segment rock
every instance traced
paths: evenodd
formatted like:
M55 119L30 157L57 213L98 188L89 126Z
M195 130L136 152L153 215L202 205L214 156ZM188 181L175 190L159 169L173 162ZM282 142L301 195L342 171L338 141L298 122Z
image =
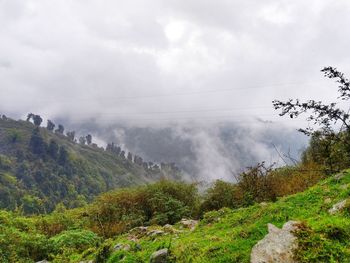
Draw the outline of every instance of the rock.
M335 204L334 204L332 208L328 210L329 213L333 215L342 210L345 208L347 201L347 199L343 200Z
M41 260L43 261L38 261L35 263L50 263L50 262L46 260Z
M147 235L148 236L154 237L157 236L165 234L164 233L164 231L160 230L152 230L148 232Z
M175 227L169 224L167 224L163 226L163 230L167 233L175 234L176 233L180 233L181 231L174 228Z
M162 249L153 253L150 258L150 263L167 263L168 261L168 253L169 255L168 249Z
M142 227L136 227L130 230L129 233L128 239L132 241L136 241L135 242L139 239L137 238L141 238L146 235L147 235L148 227L140 226Z
M114 252L115 251L123 250L125 251L129 251L131 248L129 244L124 244L126 245L119 243L117 244L113 247Z
M269 233L253 247L251 254L251 263L296 263L293 257L293 252L297 247L297 237L292 233L297 229L301 222L292 221L288 221L281 230L272 224L268 224L268 229Z
M119 243L117 244L113 247L114 252L115 251L122 250L124 246L123 244Z
M140 226L141 227L136 227L130 230L129 233L135 235L143 234L147 233L148 227Z
M345 177L346 173L344 172L340 172L342 173L339 173L335 175L334 175L333 179L334 177L334 180L339 181L343 178Z
M124 251L130 251L131 247L129 244L126 244L123 248Z
M191 231L194 230L198 223L198 221L197 220L187 219L182 219L180 222L181 225L185 227L190 229Z

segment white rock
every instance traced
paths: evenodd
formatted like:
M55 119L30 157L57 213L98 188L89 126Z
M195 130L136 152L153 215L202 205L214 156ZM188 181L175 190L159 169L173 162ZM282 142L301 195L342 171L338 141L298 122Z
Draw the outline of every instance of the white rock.
M187 228L191 229L191 231L194 230L198 223L198 221L197 220L187 219L182 219L180 222L180 224Z
M281 230L272 224L268 224L269 233L253 247L251 254L251 263L296 263L293 252L297 247L297 239L295 235L294 237L293 231L295 231L300 223L295 221L288 221Z
M340 211L346 206L347 200L346 198L345 200L343 200L335 204L334 204L332 208L328 210L329 213L333 215Z

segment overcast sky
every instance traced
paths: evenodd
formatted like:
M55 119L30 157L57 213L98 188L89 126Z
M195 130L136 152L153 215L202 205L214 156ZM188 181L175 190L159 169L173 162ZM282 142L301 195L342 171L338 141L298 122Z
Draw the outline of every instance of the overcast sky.
M336 97L336 85L321 76L320 70L323 66L334 65L350 76L349 52L350 42L350 0L295 0L291 1L231 0L150 0L146 1L88 0L0 0L0 112L22 117L29 111L51 118L67 118L84 121L94 116L108 122L127 120L138 123L166 122L170 120L189 120L193 118L213 121L255 116L265 120L285 120L278 117L270 105L273 99L286 99L291 97L312 98L330 100Z

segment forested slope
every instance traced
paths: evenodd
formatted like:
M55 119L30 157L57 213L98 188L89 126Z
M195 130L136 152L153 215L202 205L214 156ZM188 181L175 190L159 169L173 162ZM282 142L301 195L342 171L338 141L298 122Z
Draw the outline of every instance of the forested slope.
M141 184L154 181L164 177L175 179L180 179L180 172L172 165L159 165L144 162L139 156L125 156L125 152L111 143L106 150L91 142L87 142L84 138L79 144L72 133L68 132L65 136L62 129L54 131L53 127L44 128L29 121L16 121L3 116L0 120L0 208L11 209L22 209L26 213L40 213L52 211L58 203L62 203L67 207L77 207L89 201L98 194L115 188Z

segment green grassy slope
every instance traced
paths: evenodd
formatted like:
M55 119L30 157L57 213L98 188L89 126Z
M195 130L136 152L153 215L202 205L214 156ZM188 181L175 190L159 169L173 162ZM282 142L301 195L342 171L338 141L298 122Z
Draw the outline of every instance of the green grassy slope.
M336 215L330 215L327 211L334 204L341 200L349 198L350 192L350 174L348 171L346 176L339 181L331 178L324 181L304 192L280 199L276 203L258 204L251 207L235 210L225 209L207 213L193 232L186 230L179 234L170 234L155 238L143 237L136 242L128 240L128 235L121 236L114 239L112 244L130 244L132 250L114 252L107 262L148 262L151 254L157 250L165 247L169 248L174 262L249 262L250 254L252 247L267 234L267 224L272 223L279 227L289 220L299 220L305 223L307 227L304 232L300 233L300 239L301 247L297 254L301 262L350 262L350 220L348 209ZM141 246L134 246L137 242Z
M298 220L303 222L304 226L298 233L299 248L296 254L299 262L350 262L350 204L346 205L345 209L331 216L328 211L333 205L344 199L349 199L350 193L350 171L347 171L342 179L330 177L304 192L282 198L274 203L264 203L236 210L224 209L207 213L194 230L184 229L178 224L171 227L169 232L165 227L155 226L148 227L148 232L154 229L162 230L168 234L157 236L143 234L139 235L132 232L105 240L89 230L87 222L81 214L86 208L57 212L50 215L25 217L12 212L0 211L0 262L35 262L40 260L47 259L51 262L76 262L92 260L97 263L106 262L148 262L152 253L162 248L168 248L170 252L170 262L249 262L252 247L267 234L267 224L272 223L279 227L289 220ZM61 224L69 226L68 230L51 235L45 236L49 232L46 227L57 228ZM112 248L118 244L129 249L116 251Z
M161 176L170 177L177 175L154 169L147 169L141 166L137 165L101 148L91 145L82 145L69 141L66 136L60 135L49 131L45 128L40 128L40 135L48 145L51 139L56 142L59 147L64 147L68 153L68 161L64 164L46 154L39 156L32 153L29 146L30 139L35 126L30 122L0 118L0 208L13 209L20 207L27 213L39 213L52 211L57 204L62 202L68 207L76 207L90 201L98 194L115 188L141 184L158 180Z

